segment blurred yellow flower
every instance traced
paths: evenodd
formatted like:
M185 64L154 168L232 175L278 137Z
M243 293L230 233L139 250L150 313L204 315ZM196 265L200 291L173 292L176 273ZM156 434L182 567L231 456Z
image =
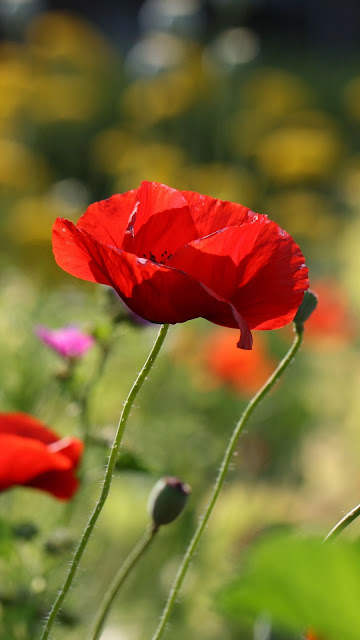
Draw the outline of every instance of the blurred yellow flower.
M186 168L183 173L181 187L183 189L198 191L205 194L224 200L239 202L245 205L251 203L254 207L254 202L259 194L259 190L255 176L244 168L218 163L208 163L210 164L195 165Z
M27 41L32 55L40 61L50 64L68 63L72 66L84 70L95 70L108 64L113 59L114 54L108 42L93 26L77 15L59 11L43 12L35 18L29 26L27 34Z
M335 169L343 152L343 143L336 131L330 129L302 126L281 128L269 133L257 147L255 154L259 168L268 176L275 181L281 183L299 182L309 179L327 179Z
M115 183L115 190L120 192L124 190L131 189L138 185L144 179L177 186L184 166L186 166L186 159L184 151L179 147L170 144L154 142L145 142L141 141L134 145L123 149L117 165L118 171L117 181Z
M279 69L273 68L263 68L254 72L248 81L242 86L241 99L244 106L259 110L271 118L277 118L282 117L295 109L308 104L311 96L310 90L304 82L295 75Z
M360 210L360 153L347 161L344 165L339 177L339 181L338 186L340 195L347 205L356 209L356 210Z
M100 107L102 99L97 87L96 81L85 76L75 73L55 73L51 74L39 74L35 79L33 98L29 106L32 117L37 120L45 122L64 121L80 122L89 120L96 116Z
M180 70L170 71L151 78L135 81L124 93L122 100L122 108L130 121L136 121L138 125L148 126L166 118L174 117L186 110L191 104L199 99L205 86L204 78L197 64L193 63L190 67L185 67Z
M230 122L230 129L234 132L230 142L241 155L250 156L254 154L259 144L268 132L283 124L285 118L308 105L311 100L311 94L309 89L303 81L293 74L274 68L262 68L251 74L250 79L243 84L240 94L241 108L232 118Z
M320 193L306 189L295 189L297 190L285 191L269 197L264 204L264 208L270 217L274 219L290 233L296 237L302 236L314 240L332 238L339 232L342 223L337 218L330 199Z
M21 143L10 139L0 138L0 189L9 189L22 192L35 192L42 189L47 185L50 178L50 173L44 158Z
M14 203L12 210L5 229L6 236L13 242L19 245L35 243L45 243L51 246L51 231L55 218L64 214L64 210L60 201L56 201L49 193L44 195L27 197L19 199ZM82 211L76 213L81 216Z
M267 133L273 128L273 120L267 114L260 110L250 108L242 110L229 119L229 130L231 134L229 137L229 141L234 150L246 157L254 155L259 144Z
M26 103L29 96L32 90L32 73L30 65L26 59L26 52L21 46L13 43L4 42L0 44L0 122L4 122L11 118L15 118Z
M140 146L140 141L132 134L124 129L113 127L102 131L96 135L92 141L91 148L91 157L93 166L96 170L106 174L118 174L123 165L123 155L130 149Z
M114 176L114 189L119 192L136 187L142 180L146 179L173 185L177 185L183 169L186 165L186 159L184 151L178 146L160 142L140 140L129 132L115 128L102 131L94 138L92 148L92 159L94 167L102 172Z

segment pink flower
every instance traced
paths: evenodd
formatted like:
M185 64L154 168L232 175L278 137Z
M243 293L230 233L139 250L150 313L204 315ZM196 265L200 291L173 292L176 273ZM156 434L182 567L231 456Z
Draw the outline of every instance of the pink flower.
M80 358L92 347L95 341L92 336L84 333L72 325L58 329L52 330L40 324L35 330L37 337L45 344L65 358L73 359Z

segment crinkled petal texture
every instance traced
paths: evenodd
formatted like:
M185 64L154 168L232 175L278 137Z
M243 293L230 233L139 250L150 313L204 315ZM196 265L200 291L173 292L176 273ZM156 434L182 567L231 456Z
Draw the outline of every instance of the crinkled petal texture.
M150 321L158 323L177 323L201 316L216 324L240 329L241 335L238 346L245 349L251 349L252 343L251 329L274 329L282 327L293 319L308 286L308 271L301 251L289 234L265 216L257 214L243 206L191 192L179 191L158 183L143 182L138 189L91 205L76 225L59 217L53 227L53 249L58 265L76 277L112 286L133 312Z
M38 420L26 414L20 413L2 413L0 417L0 492L17 485L29 486L43 490L62 500L69 500L77 490L79 482L76 476L75 472L80 460L84 444L76 438L60 438Z

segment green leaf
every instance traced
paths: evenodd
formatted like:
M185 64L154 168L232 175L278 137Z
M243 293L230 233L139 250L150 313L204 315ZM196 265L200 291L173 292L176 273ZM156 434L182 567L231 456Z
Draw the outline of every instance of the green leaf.
M218 602L222 612L238 623L252 622L262 613L270 616L275 626L288 631L300 632L310 628L328 640L358 640L360 636L360 609L359 605L360 585L360 546L359 542L338 541L334 544L322 544L319 538L301 538L281 533L261 540L250 553L243 572L239 572L234 581L219 594Z

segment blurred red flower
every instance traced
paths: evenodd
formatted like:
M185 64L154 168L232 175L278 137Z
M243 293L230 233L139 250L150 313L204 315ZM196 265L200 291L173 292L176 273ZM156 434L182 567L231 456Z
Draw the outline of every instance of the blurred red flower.
M305 636L305 640L320 640L320 637L317 635L311 630L308 630Z
M255 340L255 349L250 352L236 350L233 348L234 338L231 332L220 330L211 333L204 346L203 356L207 370L211 374L220 381L228 385L235 391L245 395L251 395L257 391L275 369L276 363L272 361L260 336L257 334Z
M292 320L308 286L308 273L302 253L291 237L275 223L241 205L219 200L193 192L180 191L155 182L143 182L139 188L91 205L76 224L58 217L53 228L53 249L58 265L76 277L112 286L132 311L147 320L157 323L179 323L199 316L219 325L240 329L241 335L238 346L244 349L252 349L251 329L275 329L283 326Z
M318 297L318 303L315 310L306 322L305 329L305 336L311 338L317 342L322 339L331 339L342 343L351 341L355 337L356 331L355 320L351 313L351 307L343 290L338 283L330 279L325 279L313 282L312 289Z
M0 492L17 485L27 486L43 490L62 500L69 500L77 490L79 482L75 474L76 469L80 461L84 443L75 438L67 437L61 439L41 422L32 416L22 413L0 413Z

